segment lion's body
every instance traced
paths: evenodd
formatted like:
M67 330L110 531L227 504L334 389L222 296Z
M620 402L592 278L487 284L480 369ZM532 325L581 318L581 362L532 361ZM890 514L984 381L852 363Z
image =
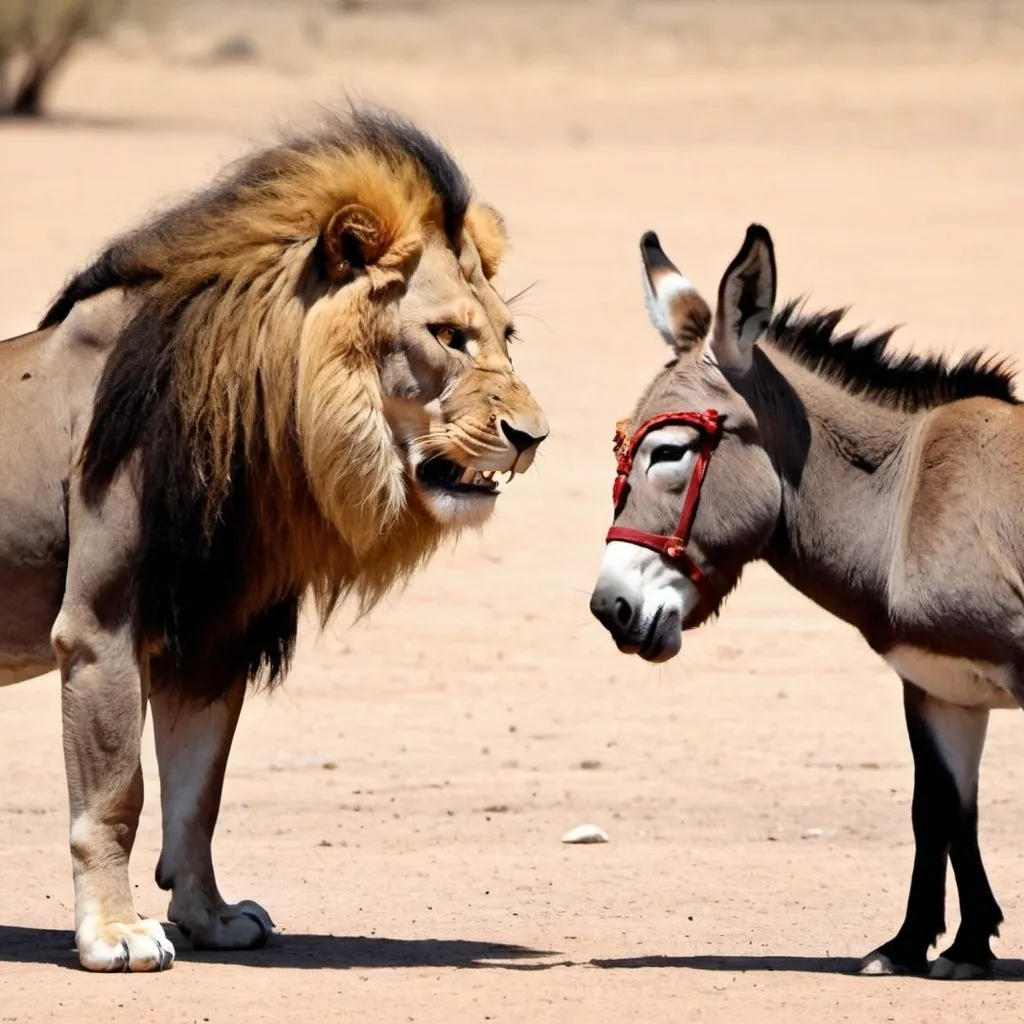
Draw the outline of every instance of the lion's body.
M506 349L512 318L491 284L505 237L498 215L472 200L468 183L448 153L414 127L385 115L356 112L315 134L249 158L219 185L114 243L59 296L35 333L0 343L0 686L60 667L76 890L76 931L81 962L94 969L153 969L174 956L158 925L134 915L127 867L142 797L138 744L148 701L153 713L164 810L164 844L157 880L173 892L169 916L198 944L238 949L265 941L271 921L256 904L225 905L217 890L209 850L231 738L248 682L282 677L293 649L301 601L311 592L324 618L350 592L367 608L424 561L446 535L487 517L494 500L493 471L526 469L547 430L542 414L512 370ZM425 410L439 400L440 420Z
M0 451L0 686L34 677L57 668L50 633L63 599L68 550L67 489L76 437L79 443L89 420L96 384L121 320L122 295L115 292L84 302L65 323L0 343L0 417L3 441Z

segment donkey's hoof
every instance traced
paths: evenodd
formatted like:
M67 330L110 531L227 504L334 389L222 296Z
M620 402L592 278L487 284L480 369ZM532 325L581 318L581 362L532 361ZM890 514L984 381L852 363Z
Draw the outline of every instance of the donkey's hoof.
M865 976L889 976L926 975L928 967L927 960L922 956L919 962L913 957L909 955L901 955L899 950L886 952L886 947L883 946L868 954L862 962L858 973Z
M887 955L879 951L875 951L864 958L858 972L862 976L891 976L908 973L907 971L894 964Z
M990 967L967 962L958 962L940 955L929 967L929 977L934 979L951 980L974 980L988 977L991 972Z

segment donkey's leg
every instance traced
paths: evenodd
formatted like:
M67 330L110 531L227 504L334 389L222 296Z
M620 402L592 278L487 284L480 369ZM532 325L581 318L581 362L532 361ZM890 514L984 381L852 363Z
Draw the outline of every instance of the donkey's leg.
M231 906L223 900L216 882L210 847L218 815L227 760L245 693L245 680L235 683L224 697L209 704L196 703L180 696L172 678L152 690L150 697L161 785L163 845L156 872L157 885L172 892L168 916L198 949L248 949L265 945L274 925L264 908L249 900Z
M864 959L862 974L924 973L928 970L927 951L945 930L945 881L949 849L960 816L961 802L956 779L975 779L988 715L959 708L934 699L909 681L904 681L904 710L915 768L912 810L915 856L904 922L895 937Z
M986 976L994 959L989 940L996 935L1003 918L985 872L978 843L977 822L978 771L988 723L988 711L943 705L929 711L929 721L941 747L959 751L959 757L951 760L951 768L959 798L958 814L951 839L950 856L959 896L961 923L954 941L930 967L931 977L962 979Z
M71 818L70 838L75 894L76 942L81 965L95 971L162 969L173 963L174 951L157 921L139 919L129 878L129 862L144 796L140 752L149 668L139 652L131 597L137 520L135 497L126 472L116 480L97 509L85 506L75 484L69 491L69 565L63 603L50 634L62 678L63 741Z

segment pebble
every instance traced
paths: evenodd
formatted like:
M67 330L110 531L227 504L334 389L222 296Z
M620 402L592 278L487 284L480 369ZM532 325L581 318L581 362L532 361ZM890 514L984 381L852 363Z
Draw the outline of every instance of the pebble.
M587 824L576 827L564 834L561 841L568 844L581 844L604 843L609 842L608 834L598 826Z
M820 828L810 828L803 832L802 837L806 839L819 837L823 835L824 830Z

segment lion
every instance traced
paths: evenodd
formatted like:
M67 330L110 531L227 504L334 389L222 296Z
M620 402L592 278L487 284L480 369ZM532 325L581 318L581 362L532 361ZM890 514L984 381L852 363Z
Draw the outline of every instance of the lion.
M176 954L159 923L136 913L128 865L143 800L140 742L147 706L152 715L161 788L163 837L155 878L171 894L168 916L196 948L249 949L266 943L274 922L256 902L225 903L217 886L210 849L232 737L248 687L276 685L288 671L303 602L311 596L323 624L347 596L364 612L424 563L442 540L486 521L497 501L498 474L526 472L548 431L545 416L511 366L514 317L493 284L508 238L497 210L477 199L457 162L436 140L391 111L362 106L326 116L318 127L242 159L209 188L114 241L61 291L35 331L0 346L0 503L0 685L60 669L78 960L89 971L154 971L171 965Z

